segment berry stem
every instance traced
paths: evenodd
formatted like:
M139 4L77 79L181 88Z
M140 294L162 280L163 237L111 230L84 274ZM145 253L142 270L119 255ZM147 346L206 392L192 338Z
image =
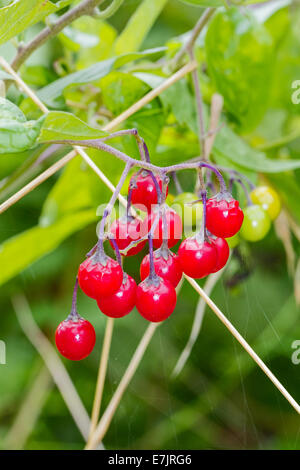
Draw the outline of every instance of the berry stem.
M128 192L127 203L126 214L127 212L127 217L131 217L131 212L132 198L132 194L133 188L130 187L129 191Z
M78 321L80 317L77 310L77 301L78 283L78 277L76 276L75 284L74 286L72 298L72 304L71 311L67 319L70 320L74 321Z
M114 238L111 238L111 241L113 245L115 251L116 257L118 263L121 267L122 269L122 259L120 251L116 241Z
M152 171L149 171L149 173L152 179L155 186L156 191L157 195L157 203L160 205L162 202L162 192L155 176Z
M162 171L162 170L166 173L183 170L199 168L199 158L195 161L186 162L168 166L164 167L160 167L149 162L135 159L129 156L123 152L117 149L106 144L103 140L103 138L99 139L79 140L68 139L52 141L54 143L66 144L75 145L83 147L95 148L106 152L113 155L123 161L131 164L131 167L138 167L155 172L156 173ZM212 165L210 169L214 168Z
M145 161L149 163L150 163L150 156L148 148L144 140L143 141L143 146L145 157Z
M253 203L251 199L247 188L243 181L239 178L233 178L232 180L233 182L237 182L242 188L244 192L246 197L247 203L248 206L253 205Z
M200 231L200 244L204 243L206 235L206 214L207 196L207 192L208 191L205 190L201 191L201 197L203 206L203 210L202 221Z
M224 179L222 175L219 170L212 165L209 164L204 162L200 162L200 167L204 167L207 168L215 173L218 179L220 186L220 192L222 193L227 191L227 187Z
M155 271L154 260L154 259L153 240L151 232L151 229L148 234L149 250L149 262L150 266L148 279L152 282L156 282L155 281L158 277Z
M131 162L127 161L125 168L119 181L105 210L100 224L98 240L97 248L97 252L98 258L100 262L105 258L105 254L103 245L106 220L110 214L121 190L125 180L132 166Z

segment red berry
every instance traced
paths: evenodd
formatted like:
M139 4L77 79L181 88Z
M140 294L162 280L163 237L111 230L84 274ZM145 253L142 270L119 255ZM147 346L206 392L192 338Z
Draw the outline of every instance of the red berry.
M179 215L175 211L171 209L167 209L166 212L167 232L168 242L168 247L170 248L174 246L177 242L181 240L182 236L182 221ZM153 232L153 244L155 248L159 248L163 241L163 218L161 214ZM158 214L158 206L144 219L142 229L143 234L148 233L153 225Z
M126 274L125 281L126 282L122 282L121 286L118 291L111 295L110 296L100 297L97 301L98 306L103 313L108 316L114 318L119 318L124 316L130 313L135 306L137 285L133 278L127 275Z
M216 265L217 261L217 250L214 244L206 242L199 244L195 237L184 239L184 241L181 244L178 251L179 258L182 269L185 274L193 278L198 279L205 277L213 271Z
M68 359L76 361L86 358L92 351L94 347L96 339L96 336L94 328L90 322L80 317L76 320L67 319L61 322L57 328L55 335L55 340L58 351L65 357Z
M150 211L152 206L158 203L157 197L157 193L155 185L151 175L147 170L142 170L142 172L134 175L131 177L129 188L132 188L132 193L131 198L132 204L142 210L146 211ZM156 176L157 181L161 190L162 190L162 181L160 177ZM168 188L167 191L168 194Z
M206 226L209 231L217 237L228 238L233 236L240 230L244 216L243 212L239 206L239 202L231 198L218 199L218 197L214 197L207 200L206 215Z
M166 258L163 254L161 250L157 250L154 254L154 265L156 274L163 279L169 281L175 287L177 286L182 277L182 271L178 255L175 254L168 250ZM148 253L144 258L141 264L140 269L140 275L142 281L149 276L150 270L150 256Z
M230 249L229 251L229 246L226 240L220 237L216 238L211 237L210 240L211 242L215 247L217 251L217 262L215 267L212 272L216 272L223 268L226 264L228 260Z
M84 293L91 298L96 299L102 296L111 295L120 288L123 278L123 273L121 267L116 261L109 257L106 257L104 263L96 261L97 254L92 257L87 259L79 266L78 277L79 284Z
M138 240L141 236L141 221L135 218L129 218L125 217L125 218L118 219L113 222L110 228L110 231L118 246L121 251L128 247L131 242ZM142 250L146 243L146 241L142 241L127 252L126 256L131 256L136 254ZM110 241L111 246L113 247L113 243Z
M160 322L168 318L174 310L176 305L176 292L174 286L169 281L157 278L158 283L154 283L148 278L140 283L137 288L136 297L136 307L140 314L147 320L153 322Z

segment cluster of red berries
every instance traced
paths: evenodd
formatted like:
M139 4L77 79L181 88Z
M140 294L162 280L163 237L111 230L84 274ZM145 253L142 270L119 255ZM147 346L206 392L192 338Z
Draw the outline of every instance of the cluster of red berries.
M169 250L182 239L182 222L180 216L161 200L162 192L164 200L167 193L167 186L163 184L162 178L153 176L149 171L142 170L132 177L129 188L129 200L132 205L146 212L144 220L132 217L129 213L123 218L115 220L110 228L110 243L114 249L125 256L131 256L140 252L149 239L149 254L144 257L140 269L141 282L137 285L134 279L124 272L120 263L104 254L102 239L102 250L98 245L96 251L79 266L78 275L79 286L86 295L96 300L99 309L106 315L113 318L123 317L131 312L135 306L144 318L152 322L160 322L168 318L175 309L177 298L175 289L184 273L192 278L199 279L224 267L229 257L229 248L225 238L234 236L241 227L244 217L238 202L228 193L220 193L208 200L203 212L204 228L197 234L181 242L177 255ZM91 352L95 343L95 331L91 324L73 312L71 316L59 325L56 334L56 344L62 355L73 360L83 359ZM157 249L153 253L153 246Z

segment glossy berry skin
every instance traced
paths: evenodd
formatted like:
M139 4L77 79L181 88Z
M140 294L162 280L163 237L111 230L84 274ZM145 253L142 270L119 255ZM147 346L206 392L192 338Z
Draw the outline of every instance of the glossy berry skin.
M130 181L129 188L132 188L132 193L131 198L132 204L141 210L150 212L152 207L153 206L158 203L157 197L157 193L155 185L151 176L148 171L144 170L141 173L133 175ZM156 176L157 181L161 190L162 190L162 181L160 177Z
M118 246L120 250L124 250L133 241L135 241L141 238L141 222L136 218L128 218L126 217L115 220L110 227L110 231ZM126 256L132 256L136 254L142 250L146 243L146 240L141 242L137 245L131 248L126 254ZM113 244L110 240L111 247L114 248Z
M147 320L153 322L160 322L167 319L171 315L175 308L177 298L174 286L168 280L159 279L158 284L154 284L147 278L138 285L136 295L136 307L140 314Z
M177 286L182 277L182 271L178 256L170 251L168 253L167 259L161 255L161 251L157 250L154 254L154 265L156 274L163 279L169 281L175 287ZM148 253L144 258L141 264L140 269L140 276L142 281L148 277L150 272L150 257Z
M251 242L255 242L263 239L266 235L270 229L271 225L271 220L267 213L263 210L261 206L257 205L251 205L246 208L244 212L245 215L243 224L241 230L241 234L244 239Z
M260 186L251 191L250 196L253 203L261 206L264 211L266 211L271 219L272 220L276 219L280 212L281 208L281 203L277 192L273 189L267 186Z
M168 247L171 248L181 240L182 236L182 222L180 216L173 210L169 208L166 211L166 219L168 232ZM163 218L164 217L160 216L155 228L153 232L153 244L155 248L159 248L163 241ZM143 224L142 232L145 234L149 232L158 214L157 209L154 210L144 219Z
M218 255L217 250L214 244L206 241L200 245L195 237L185 239L181 244L178 251L179 258L182 269L185 274L193 278L198 279L202 278L213 272L217 264Z
M95 256L86 259L79 267L78 276L79 285L85 294L91 298L96 299L102 296L111 295L120 288L123 278L123 273L121 267L116 261L109 257L106 257L106 263L105 265L99 262L95 262Z
M101 297L97 300L98 306L102 313L112 318L120 318L125 316L131 312L135 305L136 297L136 291L137 287L136 283L133 278L126 274L125 282L122 282L121 287L113 294L109 296Z
M217 251L217 260L216 265L212 272L216 272L223 268L226 264L228 260L230 252L229 247L229 246L226 240L220 237L216 237L218 238L210 238L211 243L214 245Z
M55 340L58 351L66 358L70 360L77 361L84 359L91 353L94 347L96 339L96 336L94 328L90 322L84 319L79 317L78 321L68 319L60 323L55 334Z
M209 231L214 235L218 237L225 238L231 237L237 233L240 229L243 222L244 215L243 212L239 206L239 202L233 199L219 199L215 197L208 199L207 203L206 222L206 226Z

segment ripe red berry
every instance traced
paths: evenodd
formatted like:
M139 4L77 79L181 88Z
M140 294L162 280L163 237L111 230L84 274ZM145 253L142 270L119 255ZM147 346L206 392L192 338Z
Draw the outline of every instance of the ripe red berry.
M216 196L209 199L208 198L206 210L206 226L209 231L217 237L228 238L233 236L240 230L244 216L243 212L239 206L239 202L230 197L226 197L220 200L220 196Z
M217 262L215 267L212 272L216 272L223 268L226 264L228 260L230 251L229 246L226 240L220 237L216 238L211 237L210 240L211 242L215 247L217 251Z
M193 278L198 279L205 277L213 271L217 263L217 250L214 244L210 243L206 241L200 244L195 237L184 239L184 241L181 244L178 251L179 258L182 269L185 274Z
M79 266L78 277L79 284L84 293L91 298L96 299L102 296L111 295L118 290L121 285L123 278L123 273L119 264L111 258L106 256L104 262L105 263L97 261L97 254L92 257L87 259Z
M65 357L68 359L76 361L86 358L92 351L94 347L96 339L96 336L94 328L90 322L80 317L77 319L67 319L61 322L57 328L55 335L55 340L58 351Z
M157 282L152 281L148 278L138 285L136 295L136 307L140 314L147 320L153 322L160 322L166 319L171 315L175 308L177 298L175 288L169 281L157 278Z
M158 203L157 197L157 193L155 185L151 175L147 170L142 170L140 173L133 175L130 181L129 189L132 188L132 193L131 198L132 204L142 210L146 211L150 211L152 206ZM160 177L156 176L157 181L161 190L162 190L162 181ZM168 188L167 191L168 194Z
M110 227L110 231L118 246L120 250L123 250L129 246L131 242L135 241L141 238L141 221L136 218L126 217L115 220ZM146 243L146 239L130 249L126 254L126 256L131 256L136 254L142 250ZM113 244L110 240L111 247L114 248Z
M177 242L181 240L182 236L182 221L179 215L172 209L168 208L166 211L167 233L168 241L168 247L170 248L174 246ZM153 232L153 244L155 248L159 248L162 244L164 235L163 232L163 218L161 214ZM144 219L142 229L143 234L148 233L153 225L158 214L158 206Z
M130 313L135 306L137 285L133 278L128 275L125 275L124 281L118 291L116 291L113 295L98 298L97 301L98 306L103 313L108 316L114 318L119 318L124 316Z
M175 287L177 286L182 277L182 271L178 255L174 254L168 249L166 255L160 249L154 252L154 266L156 274L163 279L169 281ZM140 275L142 281L149 276L150 270L150 256L148 253L144 258L141 264L140 269Z

